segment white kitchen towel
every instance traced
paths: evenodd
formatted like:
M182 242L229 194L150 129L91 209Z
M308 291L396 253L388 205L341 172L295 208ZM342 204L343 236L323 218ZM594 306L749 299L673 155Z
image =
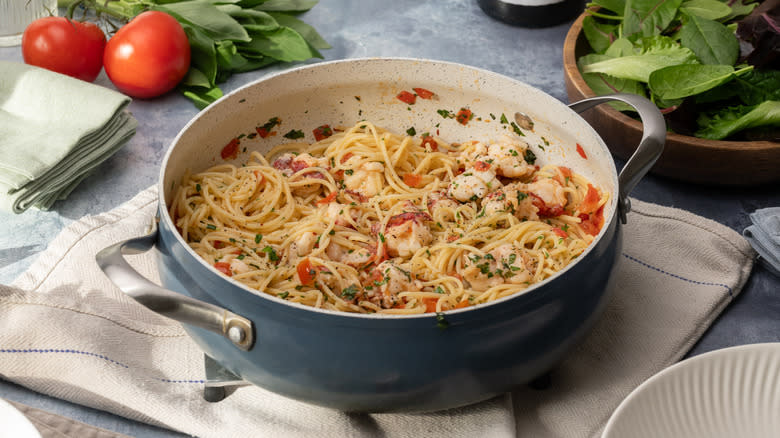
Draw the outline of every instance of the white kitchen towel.
M98 268L93 258L98 251L116 242L145 233L158 203L153 187L112 211L83 219L67 227L12 286L0 286L0 377L52 396L200 437L475 437L597 437L621 400L648 377L680 360L742 288L751 271L755 254L748 243L734 230L691 213L635 200L624 231L624 247L617 269L613 297L604 314L588 337L551 371L549 385L542 389L525 388L472 406L428 414L349 414L290 400L254 386L241 386L220 403L203 401L203 355L178 324L152 313L117 290ZM158 280L154 257L149 253L130 257L131 264L151 279Z

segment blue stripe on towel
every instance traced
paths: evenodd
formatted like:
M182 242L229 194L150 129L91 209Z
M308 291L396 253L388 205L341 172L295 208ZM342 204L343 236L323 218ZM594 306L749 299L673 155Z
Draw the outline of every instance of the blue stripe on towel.
M651 265L625 253L621 254L628 259L643 266L658 272L677 279L694 284L700 285L711 286L717 286L722 287L728 291L729 296L733 296L732 292L732 288L725 284L719 283L705 282L694 280L689 279L676 274L671 273L662 269Z
M33 353L46 354L51 353L70 354L74 354L95 357L127 369L131 369L131 367L127 365L100 354L90 352L71 349L38 349L34 348L22 349L10 349L0 348L0 353ZM205 383L205 380L181 379L171 379L157 378L151 377L155 380L166 383L194 383L201 384Z

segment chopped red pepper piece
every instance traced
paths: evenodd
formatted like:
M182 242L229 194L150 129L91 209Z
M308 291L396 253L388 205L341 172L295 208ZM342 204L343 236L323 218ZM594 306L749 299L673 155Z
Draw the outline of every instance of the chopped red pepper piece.
M416 96L413 94L409 92L404 90L399 93L396 97L403 102L408 104L411 105L415 103L416 101Z

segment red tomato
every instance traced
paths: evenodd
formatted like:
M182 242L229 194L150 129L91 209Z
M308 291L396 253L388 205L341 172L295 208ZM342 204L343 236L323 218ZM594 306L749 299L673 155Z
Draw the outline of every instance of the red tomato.
M233 138L229 143L225 145L221 151L221 159L235 159L238 154L238 148L240 144L240 140L237 138Z
M396 97L403 102L408 104L411 105L415 103L416 101L416 96L413 94L407 91L401 91Z
M422 88L413 88L413 90L420 98L425 99L431 99L434 94L434 93L426 89Z
M106 37L102 30L94 23L73 21L62 17L44 17L34 21L25 29L22 39L22 53L25 63L36 66L91 82L97 77L103 65L103 53L106 42Z
M438 302L438 298L435 298L427 297L422 299L423 304L425 304L426 308L426 313L431 313L436 312L436 307Z
M459 112L456 115L456 120L463 125L466 125L468 122L473 116L473 114L469 109L465 108L461 108Z
M224 262L216 262L214 265L217 270L228 276L232 276L232 271L230 267L230 263Z
M600 197L598 193L597 189L590 184L588 184L588 190L585 197L582 202L579 208L580 213L588 214L594 212L598 207L600 201Z
M576 145L576 150L577 152L582 158L587 159L587 156L584 150L580 144L578 142Z
M313 134L317 142L321 140L329 137L333 135L333 130L326 124L318 127L313 130Z
M190 46L186 35L181 25L170 15L157 11L148 11L140 14L120 29L116 33L106 44L104 58L104 67L109 78L119 90L130 96L138 98L152 98L163 94L174 88L184 77L190 67Z
M425 148L426 146L430 146L431 150L434 151L438 151L438 144L435 139L431 136L427 135L422 138L421 147Z
M408 186L414 188L418 187L422 181L422 176L421 176L417 174L408 173L403 175L403 182Z
M316 274L316 272L313 268L311 263L309 259L305 257L297 266L297 273L300 281L302 285L310 285L314 282L314 278Z

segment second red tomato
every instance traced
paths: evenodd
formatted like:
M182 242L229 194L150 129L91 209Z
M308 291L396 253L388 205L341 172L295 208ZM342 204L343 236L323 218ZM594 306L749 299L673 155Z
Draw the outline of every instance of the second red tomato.
M110 80L120 91L132 97L141 98L152 98L163 94L174 88L186 74L190 65L190 46L186 35L181 25L171 15L157 11L147 11L139 15L117 31L107 42L104 55L104 68Z

